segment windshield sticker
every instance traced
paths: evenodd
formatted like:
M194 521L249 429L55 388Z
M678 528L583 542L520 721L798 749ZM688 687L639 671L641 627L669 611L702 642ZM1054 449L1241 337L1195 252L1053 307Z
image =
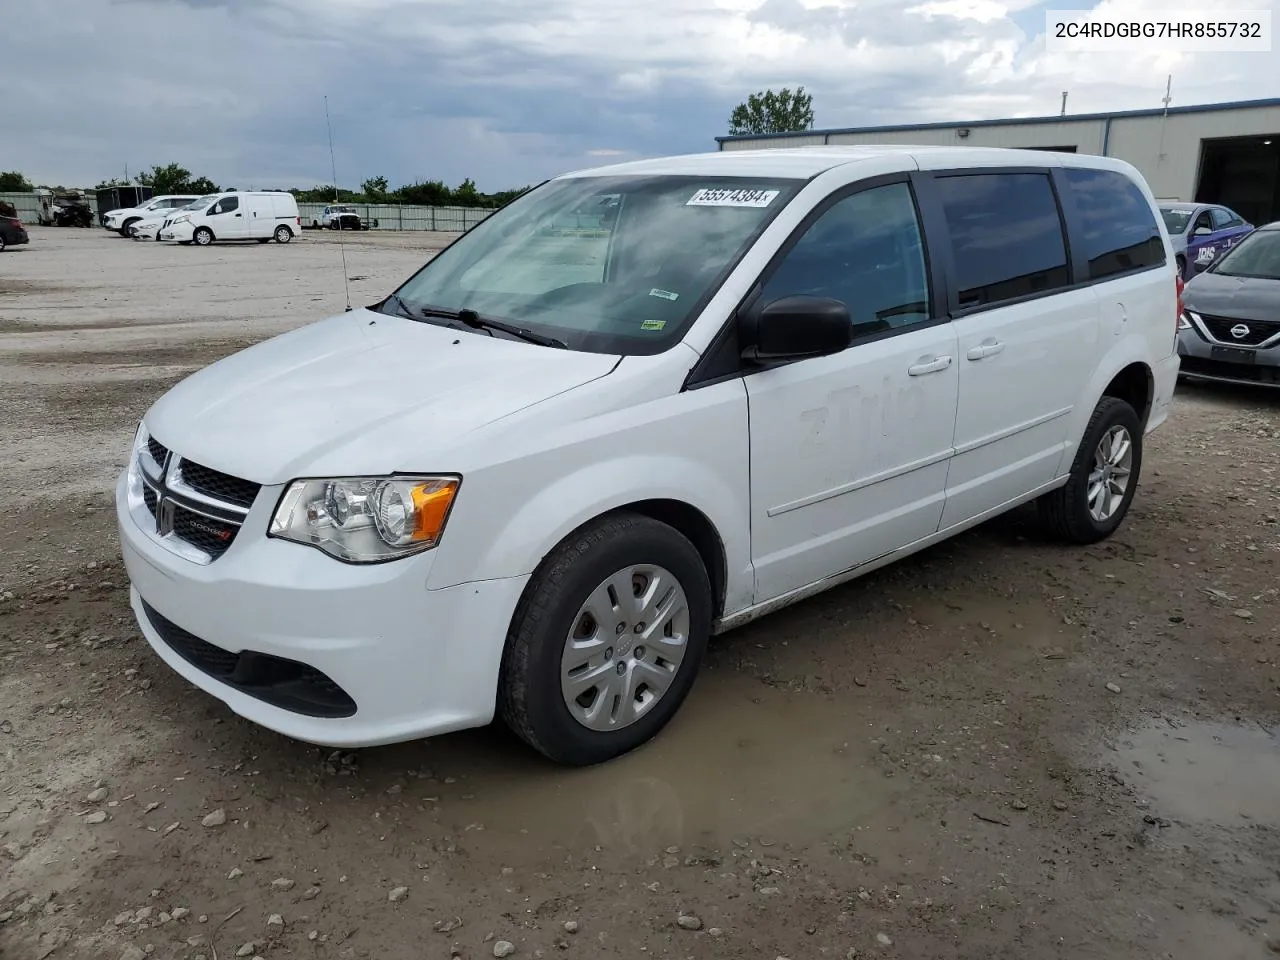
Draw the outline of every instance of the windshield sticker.
M701 206L740 207L762 208L768 207L779 194L778 190L703 188L696 192L686 205Z
M666 321L662 320L646 320L641 322L641 330L648 330L659 331L665 328Z
M649 293L649 296L656 297L671 301L676 301L679 297L678 293L673 292L657 288L652 288Z

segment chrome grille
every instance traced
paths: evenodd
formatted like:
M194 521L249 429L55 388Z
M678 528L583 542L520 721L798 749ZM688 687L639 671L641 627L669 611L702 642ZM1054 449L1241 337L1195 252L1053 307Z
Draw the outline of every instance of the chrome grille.
M1280 334L1280 321L1259 321L1255 320L1243 321L1236 319L1201 314L1202 320L1211 337L1221 343L1245 346L1257 346L1270 340ZM1243 328L1242 336L1236 336L1232 331Z
M135 501L138 507L135 517L145 529L176 552L198 563L210 563L222 556L233 543L260 489L260 485L184 459L153 438L149 438L137 455Z

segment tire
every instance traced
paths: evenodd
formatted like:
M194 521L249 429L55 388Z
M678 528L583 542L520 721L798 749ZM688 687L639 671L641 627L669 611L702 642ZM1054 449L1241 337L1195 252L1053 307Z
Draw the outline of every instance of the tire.
M210 229L206 227L200 227L194 231L192 241L199 246L206 246L211 244L215 240L214 235Z
M708 573L695 547L675 529L645 516L620 512L600 519L574 532L545 558L526 588L510 625L499 678L499 711L506 724L528 744L554 762L572 766L589 766L623 755L653 738L673 717L693 685L711 631L712 593ZM610 580L652 593L652 602L617 619L609 603ZM569 664L572 673L598 673L599 684L567 683L561 666L575 633L581 638L583 665ZM683 645L660 643L652 629L658 622L684 638ZM629 623L630 614L664 610L658 621ZM667 687L647 702L642 697L654 691L644 681L662 678ZM671 589L682 589L685 602L666 608ZM580 691L572 713L567 688ZM635 636L647 626L644 636L653 647L650 651ZM601 611L598 621L587 608Z
M1142 459L1143 437L1138 415L1128 403L1113 397L1102 397L1092 414L1077 452L1066 485L1041 497L1038 506L1042 523L1050 535L1061 541L1083 545L1097 542L1107 538L1119 528L1130 506L1139 481ZM1130 446L1123 481L1123 490L1116 494L1116 464L1108 474L1107 489L1119 498L1097 514L1091 508L1089 495L1104 453L1103 444L1108 437L1113 437L1118 431L1124 431Z
M133 218L122 223L119 233L124 237L128 237L130 229L135 223L139 222L139 218Z
M288 226L279 225L274 232L274 239L277 244L288 244L293 238L293 232Z

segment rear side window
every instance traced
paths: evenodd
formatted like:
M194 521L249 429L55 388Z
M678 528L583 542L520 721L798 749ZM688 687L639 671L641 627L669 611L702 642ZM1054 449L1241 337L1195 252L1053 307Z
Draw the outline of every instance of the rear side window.
M1164 246L1155 217L1144 194L1133 181L1119 172L1093 169L1068 168L1063 172L1082 225L1081 236L1082 251L1088 262L1088 279L1098 280L1130 271L1163 264L1165 260Z
M940 177L936 182L950 234L960 309L991 305L1064 287L1068 284L1067 256L1062 224L1051 182L1046 173L993 173Z

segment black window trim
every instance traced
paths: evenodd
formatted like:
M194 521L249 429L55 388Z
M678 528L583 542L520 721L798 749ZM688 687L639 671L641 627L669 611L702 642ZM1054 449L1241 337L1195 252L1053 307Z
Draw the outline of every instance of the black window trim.
M863 345L949 322L950 318L942 306L948 299L947 279L937 259L930 254L930 236L924 210L916 184L919 171L910 170L870 177L838 187L816 204L793 229L760 272L755 281L729 315L685 379L681 392L711 386L776 367L802 361L795 360L756 365L745 364L741 356L737 338L739 314L755 305L765 286L785 258L818 219L836 204L856 194L886 186L906 183L915 210L924 258L930 310L930 319L898 328L855 338L846 349L855 349Z

